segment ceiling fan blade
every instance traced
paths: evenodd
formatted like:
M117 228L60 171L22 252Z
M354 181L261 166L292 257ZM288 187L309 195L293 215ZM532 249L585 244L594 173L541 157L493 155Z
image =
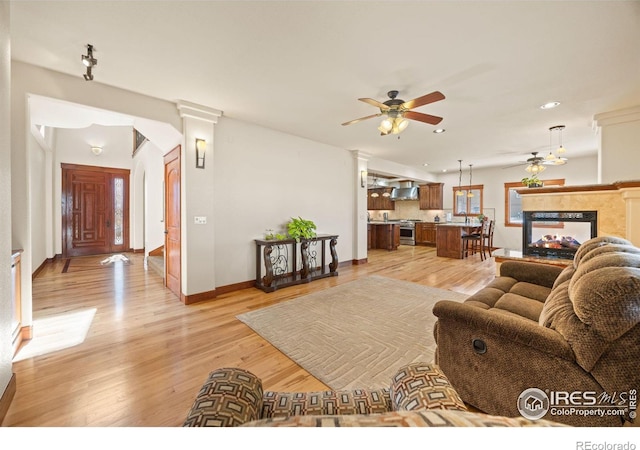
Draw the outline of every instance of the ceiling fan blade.
M503 169L507 169L515 167L524 166L528 165L527 164L526 162L521 162L523 163L519 163L507 166L501 167Z
M369 98L359 98L358 100L369 104L373 106L375 106L385 111L390 109L389 106L385 105L385 104L373 99Z
M445 97L440 91L435 91L431 93L403 103L401 107L405 109L411 109L425 105L431 103L445 99Z
M408 111L404 113L403 117L408 119L415 120L426 123L430 124L435 125L439 124L443 119L442 117L435 116L421 113L413 111Z
M378 114L375 114L363 117L356 119L343 123L342 122L342 126L344 126L352 124L368 119L380 116L383 114L379 113L376 113Z

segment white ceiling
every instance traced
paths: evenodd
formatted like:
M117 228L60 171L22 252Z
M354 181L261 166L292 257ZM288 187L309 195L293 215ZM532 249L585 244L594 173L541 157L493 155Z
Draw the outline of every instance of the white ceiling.
M476 167L513 164L526 159L532 151L549 152L551 126L564 124L563 141L569 157L596 153L598 137L593 126L594 114L640 105L640 1L388 1L376 2L354 1L11 1L12 58L82 78L81 54L86 54L86 44L93 44L98 64L93 71L96 83L103 83L171 101L186 100L224 111L224 115L346 149L357 149L380 158L417 168L429 162L428 171L457 170L459 158ZM391 89L400 90L399 98L408 100L439 89L447 99L415 110L445 118L439 125L448 131L434 135L433 126L414 121L400 136L379 136L377 118L344 127L340 123L378 112L377 108L356 100L364 96L383 101ZM557 109L542 111L538 106L553 99L562 103Z

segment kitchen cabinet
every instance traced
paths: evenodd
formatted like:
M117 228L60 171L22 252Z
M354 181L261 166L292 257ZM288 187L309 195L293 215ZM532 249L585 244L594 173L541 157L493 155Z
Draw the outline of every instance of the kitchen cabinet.
M436 224L431 222L416 222L416 236L415 240L417 245L436 245Z
M436 245L437 249L437 256L450 258L461 259L464 257L463 250L463 245L462 238L463 234L469 234L477 231L477 225L469 225L457 223L449 223L445 224L438 224L437 227Z
M367 207L368 210L395 210L395 202L390 199L390 195L393 189L394 188L388 187L381 188L369 189L368 188ZM379 195L376 197L371 197L374 192ZM387 196L383 195L385 194L390 194Z
M443 183L431 183L419 186L419 208L422 210L443 210Z
M368 223L368 249L383 249L391 251L393 250L397 250L400 244L400 225L397 223Z

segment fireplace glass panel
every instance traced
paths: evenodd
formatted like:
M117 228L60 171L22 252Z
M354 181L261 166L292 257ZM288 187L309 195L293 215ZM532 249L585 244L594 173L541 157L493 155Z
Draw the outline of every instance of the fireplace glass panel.
M523 225L523 255L538 256L553 258L571 259L581 244L591 238L597 236L597 211L569 211L555 212L543 211L533 212L525 211Z

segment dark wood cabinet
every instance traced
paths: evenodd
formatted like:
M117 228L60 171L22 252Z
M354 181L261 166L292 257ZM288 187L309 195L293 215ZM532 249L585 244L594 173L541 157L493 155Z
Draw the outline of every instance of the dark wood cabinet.
M400 244L400 228L399 224L391 223L377 223L375 224L368 224L368 249L374 249L397 250Z
M436 245L436 224L429 222L417 222L416 225L416 244L421 245Z
M431 183L429 184L419 186L419 208L422 210L439 210L443 209L443 183Z
M390 195L393 189L394 188L388 187L381 188L369 189L368 188L367 207L368 210L395 210L395 202L390 199ZM376 193L377 197L371 195Z

